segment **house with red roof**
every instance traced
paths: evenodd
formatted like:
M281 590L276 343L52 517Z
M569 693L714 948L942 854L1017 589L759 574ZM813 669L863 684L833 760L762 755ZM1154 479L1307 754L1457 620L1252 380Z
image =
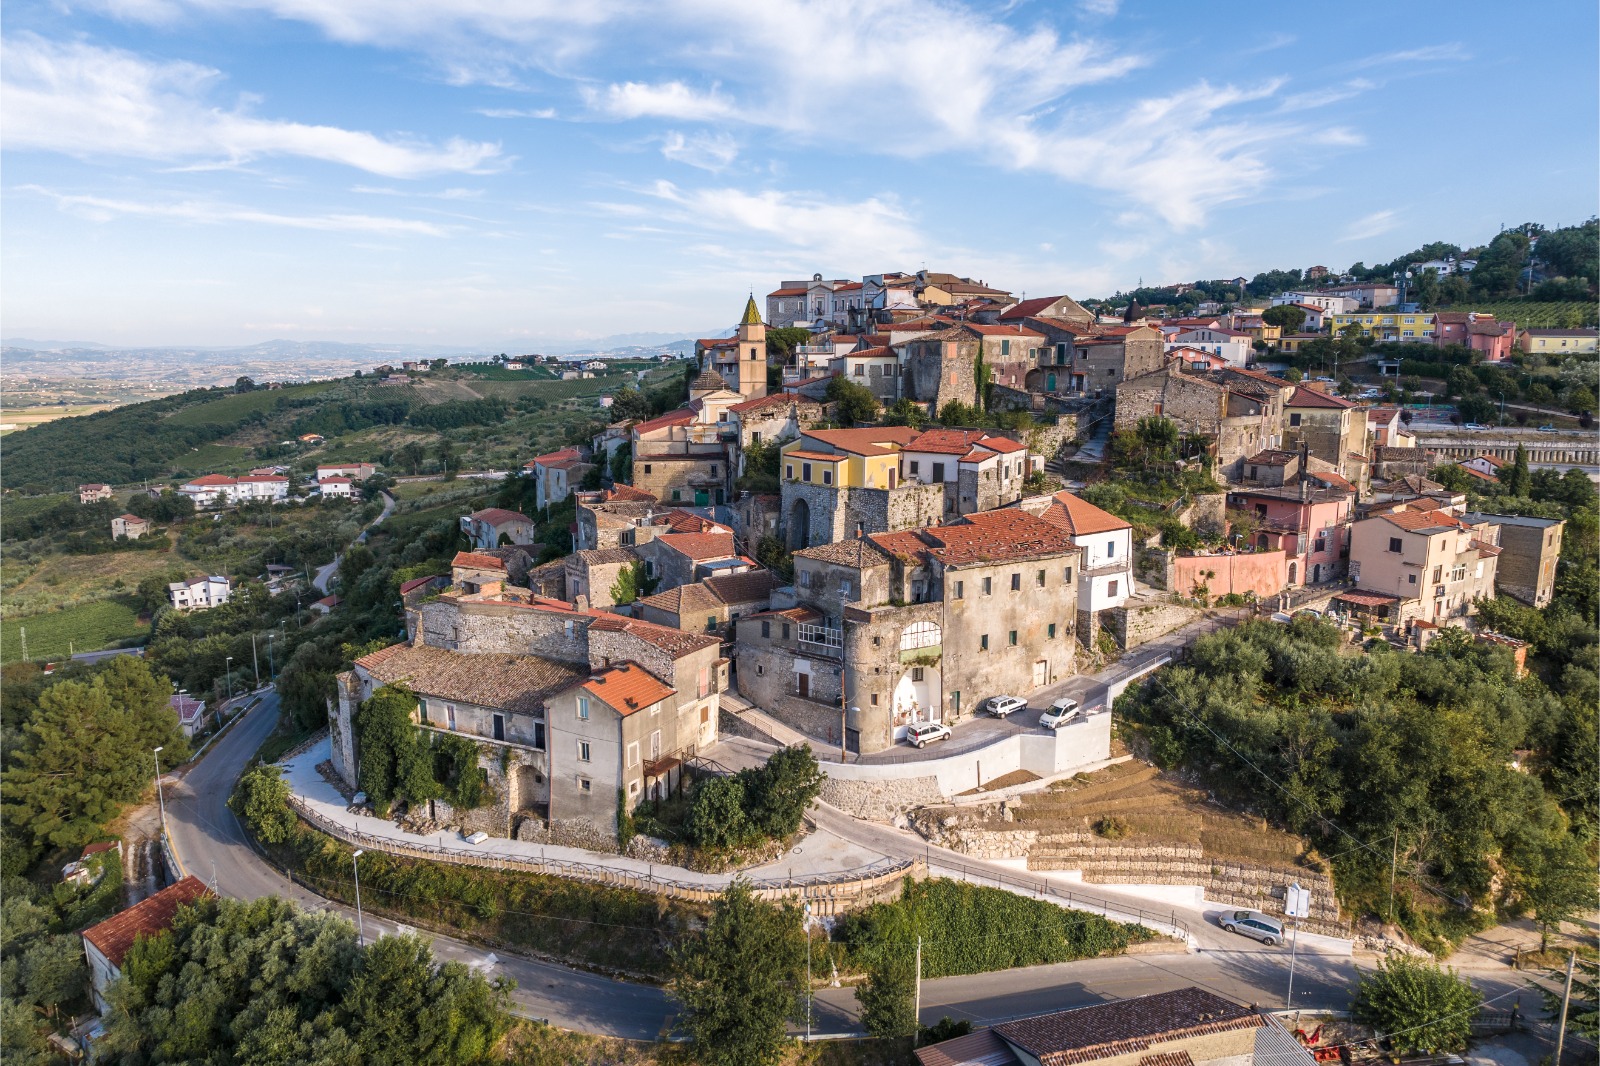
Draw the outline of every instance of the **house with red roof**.
M1064 490L1050 496L1031 498L1022 502L1023 509L1064 530L1082 554L1075 587L1078 638L1088 647L1092 647L1106 611L1123 607L1134 593L1132 527L1130 523Z
M1036 464L1042 469L1042 458L1030 455L1026 445L991 431L935 428L922 432L905 445L900 454L901 476L907 482L941 486L945 491L944 512L947 519L1009 505L1022 499L1023 483Z
M1291 449L1303 442L1308 446L1311 456L1330 464L1347 479L1360 485L1367 472L1364 456L1370 451L1367 410L1361 405L1330 393L1297 385L1284 404L1283 448Z
M567 499L582 480L594 467L587 454L577 447L568 447L538 456L524 464L524 470L533 472L535 482L535 506L540 509L559 504Z
M1399 634L1408 636L1415 622L1430 626L1461 625L1475 612L1474 600L1493 598L1500 549L1495 530L1487 522L1461 516L1436 505L1425 508L1404 503L1352 524L1348 576L1357 591L1371 597L1383 597L1383 603L1356 604L1371 608L1371 613Z
M1170 336L1166 345L1168 350L1183 346L1194 347L1221 357L1231 366L1242 367L1248 366L1253 360L1253 342L1255 338L1245 331L1219 327L1199 327L1176 332Z
M97 1008L103 1016L111 1008L105 997L109 986L122 975L122 967L129 953L140 938L157 936L171 928L180 908L198 903L212 893L201 880L193 876L187 876L178 882L86 929L81 933L90 973L91 994Z
M489 549L501 546L532 543L537 529L537 522L522 513L502 508L486 508L461 517L460 527L474 549Z

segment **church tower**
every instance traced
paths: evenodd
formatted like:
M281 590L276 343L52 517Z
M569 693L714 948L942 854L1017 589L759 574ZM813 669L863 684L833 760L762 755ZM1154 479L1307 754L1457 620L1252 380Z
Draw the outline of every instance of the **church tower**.
M737 331L738 359L738 391L745 400L765 397L767 393L767 380L766 329L752 294L749 298Z

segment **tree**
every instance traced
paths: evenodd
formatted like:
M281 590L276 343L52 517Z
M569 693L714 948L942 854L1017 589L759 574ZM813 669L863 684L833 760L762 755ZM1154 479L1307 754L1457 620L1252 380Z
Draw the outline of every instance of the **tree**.
M1551 931L1558 931L1562 922L1572 919L1593 903L1596 895L1596 876L1593 866L1586 858L1582 843L1572 835L1563 835L1541 842L1542 846L1530 849L1526 868L1519 871L1518 885L1524 899L1533 909L1541 933L1541 950L1548 950Z
M445 475L447 480L452 480L459 465L459 456L455 444L447 438L441 437L435 447L435 454Z
M631 387L625 386L614 394L610 414L614 421L621 421L631 419L648 419L652 413L649 401L642 393Z
M244 393L254 391L256 385L252 378L245 376L237 378L233 388L236 393Z
M358 784L377 809L384 809L395 797L418 803L441 794L432 772L432 759L427 737L410 719L417 705L416 696L403 685L389 684L381 687L359 707L355 725L360 754Z
M805 811L820 792L824 777L810 748L804 745L795 745L778 750L762 766L741 771L737 777L743 787L744 808L754 828L772 839L783 839L798 831Z
M769 328L766 333L767 355L785 364L790 362L797 347L806 344L811 338L811 333L803 328L792 326Z
M1357 1019L1388 1035L1394 1050L1401 1055L1464 1051L1470 1038L1472 1021L1483 999L1480 993L1450 969L1441 969L1437 962L1400 955L1386 957L1376 969L1359 977L1352 1009Z
M691 842L700 847L719 850L741 847L751 839L755 831L745 813L745 785L738 777L712 777L697 784L692 795L691 807L684 825L685 834Z
M863 1025L872 1036L880 1038L898 1038L915 1035L918 1029L915 1007L915 993L916 981L914 948L906 944L878 945L867 971L867 980L855 989Z
M922 407L905 397L901 397L888 407L884 414L884 424L894 426L906 426L912 428L922 428L927 422L927 415Z
M290 789L281 776L281 767L258 764L242 774L229 801L229 808L244 821L263 843L276 844L287 840L295 825L296 817L289 805Z
M1594 957L1578 956L1574 965L1571 997L1567 1013L1567 1030L1592 1041L1600 1037L1600 964ZM1552 1020L1559 1018L1563 993L1551 991L1549 987L1534 985L1543 997L1546 1012ZM1546 976L1551 984L1564 990L1566 975L1564 969L1546 972Z
M412 1063L474 1064L484 1062L509 1025L507 986L491 984L459 962L436 964L426 941L416 934L382 937L366 950L343 1001L362 1062L374 1066L408 1066Z
M805 941L798 912L791 907L780 908L756 899L744 883L736 880L720 897L705 931L673 952L673 971L668 993L682 1005L681 1029L694 1040L697 1059L708 1066L767 1066L778 1061L787 1042L786 1021L799 1016L805 969Z
M614 603L621 605L631 604L641 597L652 595L659 581L649 576L642 560L635 560L632 564L622 567L610 591Z
M83 994L88 984L88 974L84 961L82 940L77 934L45 935L33 941L22 955L20 970L28 1001L43 1008L48 1016L53 1018L59 1006L73 1001Z
M1289 367L1284 374L1284 379L1292 384L1298 384L1303 378L1303 372L1299 369L1295 367Z
M394 452L393 461L414 476L418 474L426 458L426 452L422 444L418 441L412 440L402 445Z
M870 424L877 419L880 405L876 397L866 387L852 383L842 376L836 376L830 380L826 393L827 400L836 404L840 419L855 425Z
M1513 496L1524 497L1529 495L1532 481L1529 467L1527 451L1523 445L1517 444L1513 462L1510 466L1502 466L1498 472L1498 478Z
M1267 324L1281 327L1285 333L1295 333L1300 331L1306 319L1306 313L1304 309L1290 305L1278 305L1267 308L1262 314L1262 321Z

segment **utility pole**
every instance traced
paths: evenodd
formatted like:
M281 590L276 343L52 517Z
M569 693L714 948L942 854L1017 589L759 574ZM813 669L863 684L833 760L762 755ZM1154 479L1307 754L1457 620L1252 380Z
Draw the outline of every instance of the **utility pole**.
M1388 912L1388 920L1392 925L1394 921L1394 898L1398 851L1398 830L1396 829L1393 835L1393 842L1391 866L1391 875L1389 885Z
M358 945L365 947L363 922L359 886L359 867L358 860L364 853L364 849L356 849L352 855L352 859L355 893L355 897L358 925Z
M917 1020L917 1024L920 1024L921 991L922 975L922 937L918 934L916 947L915 966L916 970L915 979L914 1008L914 1016Z
M251 634L252 648L252 661L256 687L260 688L259 667L256 640L256 635L253 631Z
M1566 971L1565 985L1559 1017L1556 1048L1553 1062L1555 1066L1560 1066L1564 1045L1564 1039L1574 974L1575 952L1569 950L1569 959Z

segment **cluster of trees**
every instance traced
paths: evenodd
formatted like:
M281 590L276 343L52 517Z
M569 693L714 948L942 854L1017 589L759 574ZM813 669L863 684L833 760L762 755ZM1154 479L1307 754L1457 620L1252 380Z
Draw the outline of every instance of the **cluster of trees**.
M124 977L110 990L113 1006L101 1049L129 1066L167 1062L267 1063L273 1062L401 1064L419 1062L464 1066L495 1061L498 1044L511 1025L508 981L486 979L462 963L435 961L425 940L415 935L386 936L363 948L351 922L331 913L303 911L279 897L246 902L212 898L180 910L169 932L137 942L123 964Z
M1475 643L1459 630L1447 630L1422 654L1394 653L1381 644L1365 655L1343 654L1344 635L1332 625L1302 617L1287 627L1259 620L1197 641L1186 663L1170 667L1119 699L1117 711L1156 763L1191 773L1229 802L1263 812L1331 854L1341 895L1350 909L1383 913L1392 853L1415 889L1397 899L1398 917L1424 943L1439 935L1437 901L1492 902L1529 911L1546 924L1561 920L1594 895L1594 872L1584 853L1594 839L1592 788L1572 790L1565 766L1594 765L1599 701L1593 673L1578 691L1555 693L1539 678L1518 679L1509 652ZM1532 750L1532 774L1513 769L1514 751Z
M137 656L116 656L92 667L74 663L48 677L30 663L6 666L0 708L0 744L5 766L0 782L5 847L0 855L0 873L21 876L51 848L78 848L98 838L106 825L149 788L156 772L151 750L161 745L169 768L187 759L188 745L169 702L172 692L170 681Z
M502 421L509 410L505 400L494 397L484 399L457 401L416 406L406 415L406 422L411 425L438 430L452 429L470 426L491 425Z
M416 695L400 684L382 686L362 703L355 722L361 753L358 783L381 816L396 798L412 804L442 798L461 810L482 806L488 795L486 772L478 765L479 745L460 735L438 736L415 725L410 717L417 707Z
M815 758L808 746L798 745L777 751L763 766L742 770L732 777L710 777L696 784L684 829L688 844L712 851L728 851L767 840L782 840L794 834L800 827L804 812L819 794L823 778Z

